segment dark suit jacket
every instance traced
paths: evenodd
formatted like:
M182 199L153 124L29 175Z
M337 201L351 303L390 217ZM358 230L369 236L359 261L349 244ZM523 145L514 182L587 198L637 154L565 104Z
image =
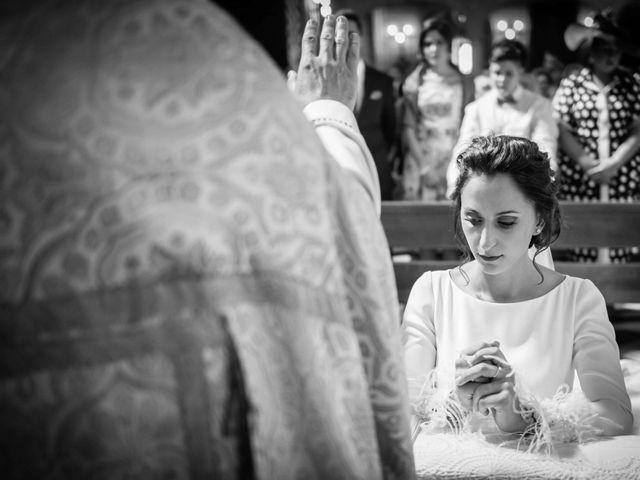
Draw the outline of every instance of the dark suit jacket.
M382 200L390 200L393 189L393 182L391 174L391 165L388 156L390 150L395 141L396 131L396 121L395 116L393 79L386 74L366 65L365 72L364 93L359 110L355 112L359 127L374 158L377 167L380 183Z

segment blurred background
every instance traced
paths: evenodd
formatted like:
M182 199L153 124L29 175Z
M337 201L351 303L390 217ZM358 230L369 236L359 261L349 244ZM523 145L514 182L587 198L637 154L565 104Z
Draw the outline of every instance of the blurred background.
M640 0L431 0L427 1L389 0L271 0L259 2L253 1L222 0L217 3L230 12L265 48L279 66L285 70L296 64L299 57L299 40L305 20L308 16L320 17L345 8L352 9L361 17L363 24L363 43L362 56L369 63L400 81L416 63L418 51L418 34L425 19L436 14L448 15L458 30L453 50L453 60L462 72L476 76L486 68L488 52L492 42L501 38L518 39L530 49L527 70L544 67L560 73L577 61L575 54L567 49L563 40L564 31L569 24L575 22L589 25L595 11L610 7L615 8L632 4L640 5ZM624 20L637 32L640 28L639 8L633 8Z

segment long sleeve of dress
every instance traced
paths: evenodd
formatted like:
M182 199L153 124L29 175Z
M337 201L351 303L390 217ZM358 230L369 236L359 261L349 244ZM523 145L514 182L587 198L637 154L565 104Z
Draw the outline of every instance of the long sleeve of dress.
M415 283L410 293L404 313L402 328L402 338L404 349L405 366L409 385L409 398L413 399L417 395L425 377L436 366L436 341L435 326L433 316L433 308L434 298L432 284L432 272L425 272Z
M591 281L584 281L576 301L573 361L584 394L592 402L607 400L618 406L610 419L623 426L630 426L633 422L630 400L626 390L619 360L619 350L616 342L614 329L608 319L604 298Z
M571 113L571 100L569 93L575 91L575 83L572 77L567 77L562 80L552 100L552 111L553 117L557 124L560 124L573 134L576 127L574 117Z

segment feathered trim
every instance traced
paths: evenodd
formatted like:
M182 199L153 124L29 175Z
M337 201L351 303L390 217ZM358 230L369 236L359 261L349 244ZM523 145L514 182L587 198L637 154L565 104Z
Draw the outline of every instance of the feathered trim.
M597 438L601 431L595 424L595 420L602 421L591 403L581 391L571 391L568 385L561 385L552 398L541 398L527 392L520 386L516 384L516 392L520 404L518 408L514 405L514 411L521 415L529 425L517 439L517 449L531 452L554 453L554 445L570 443L586 443ZM492 415L486 417L478 413L472 413L462 406L454 391L445 387L438 387L436 371L434 370L421 381L410 382L410 391L417 392L412 397L412 412L417 418L421 429L427 433L439 433L448 431L458 434L468 434L476 432L499 432ZM512 443L513 434L503 434L510 439L504 443Z
M410 390L417 391L417 395L413 396L411 404L412 412L418 419L422 429L428 433L440 432L449 430L455 433L463 433L466 429L466 419L469 413L458 400L454 392L445 388L438 388L436 370L432 370L422 381L417 381L410 386Z
M570 443L585 443L595 440L602 430L594 425L596 419L603 420L598 414L591 403L581 391L571 391L568 385L564 384L559 387L552 398L541 398L523 391L520 387L515 387L520 403L520 408L513 409L523 417L530 422L521 439L519 444L526 447L526 452L545 452L551 454L554 450L554 445Z

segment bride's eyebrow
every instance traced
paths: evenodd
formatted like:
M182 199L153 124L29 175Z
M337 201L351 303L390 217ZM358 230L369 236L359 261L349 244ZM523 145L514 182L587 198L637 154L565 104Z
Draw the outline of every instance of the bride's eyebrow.
M506 211L499 212L494 216L511 215L520 215L520 212L516 210L508 210ZM466 214L472 214L481 216L481 214L476 210L470 207L467 207L463 209L463 213Z

